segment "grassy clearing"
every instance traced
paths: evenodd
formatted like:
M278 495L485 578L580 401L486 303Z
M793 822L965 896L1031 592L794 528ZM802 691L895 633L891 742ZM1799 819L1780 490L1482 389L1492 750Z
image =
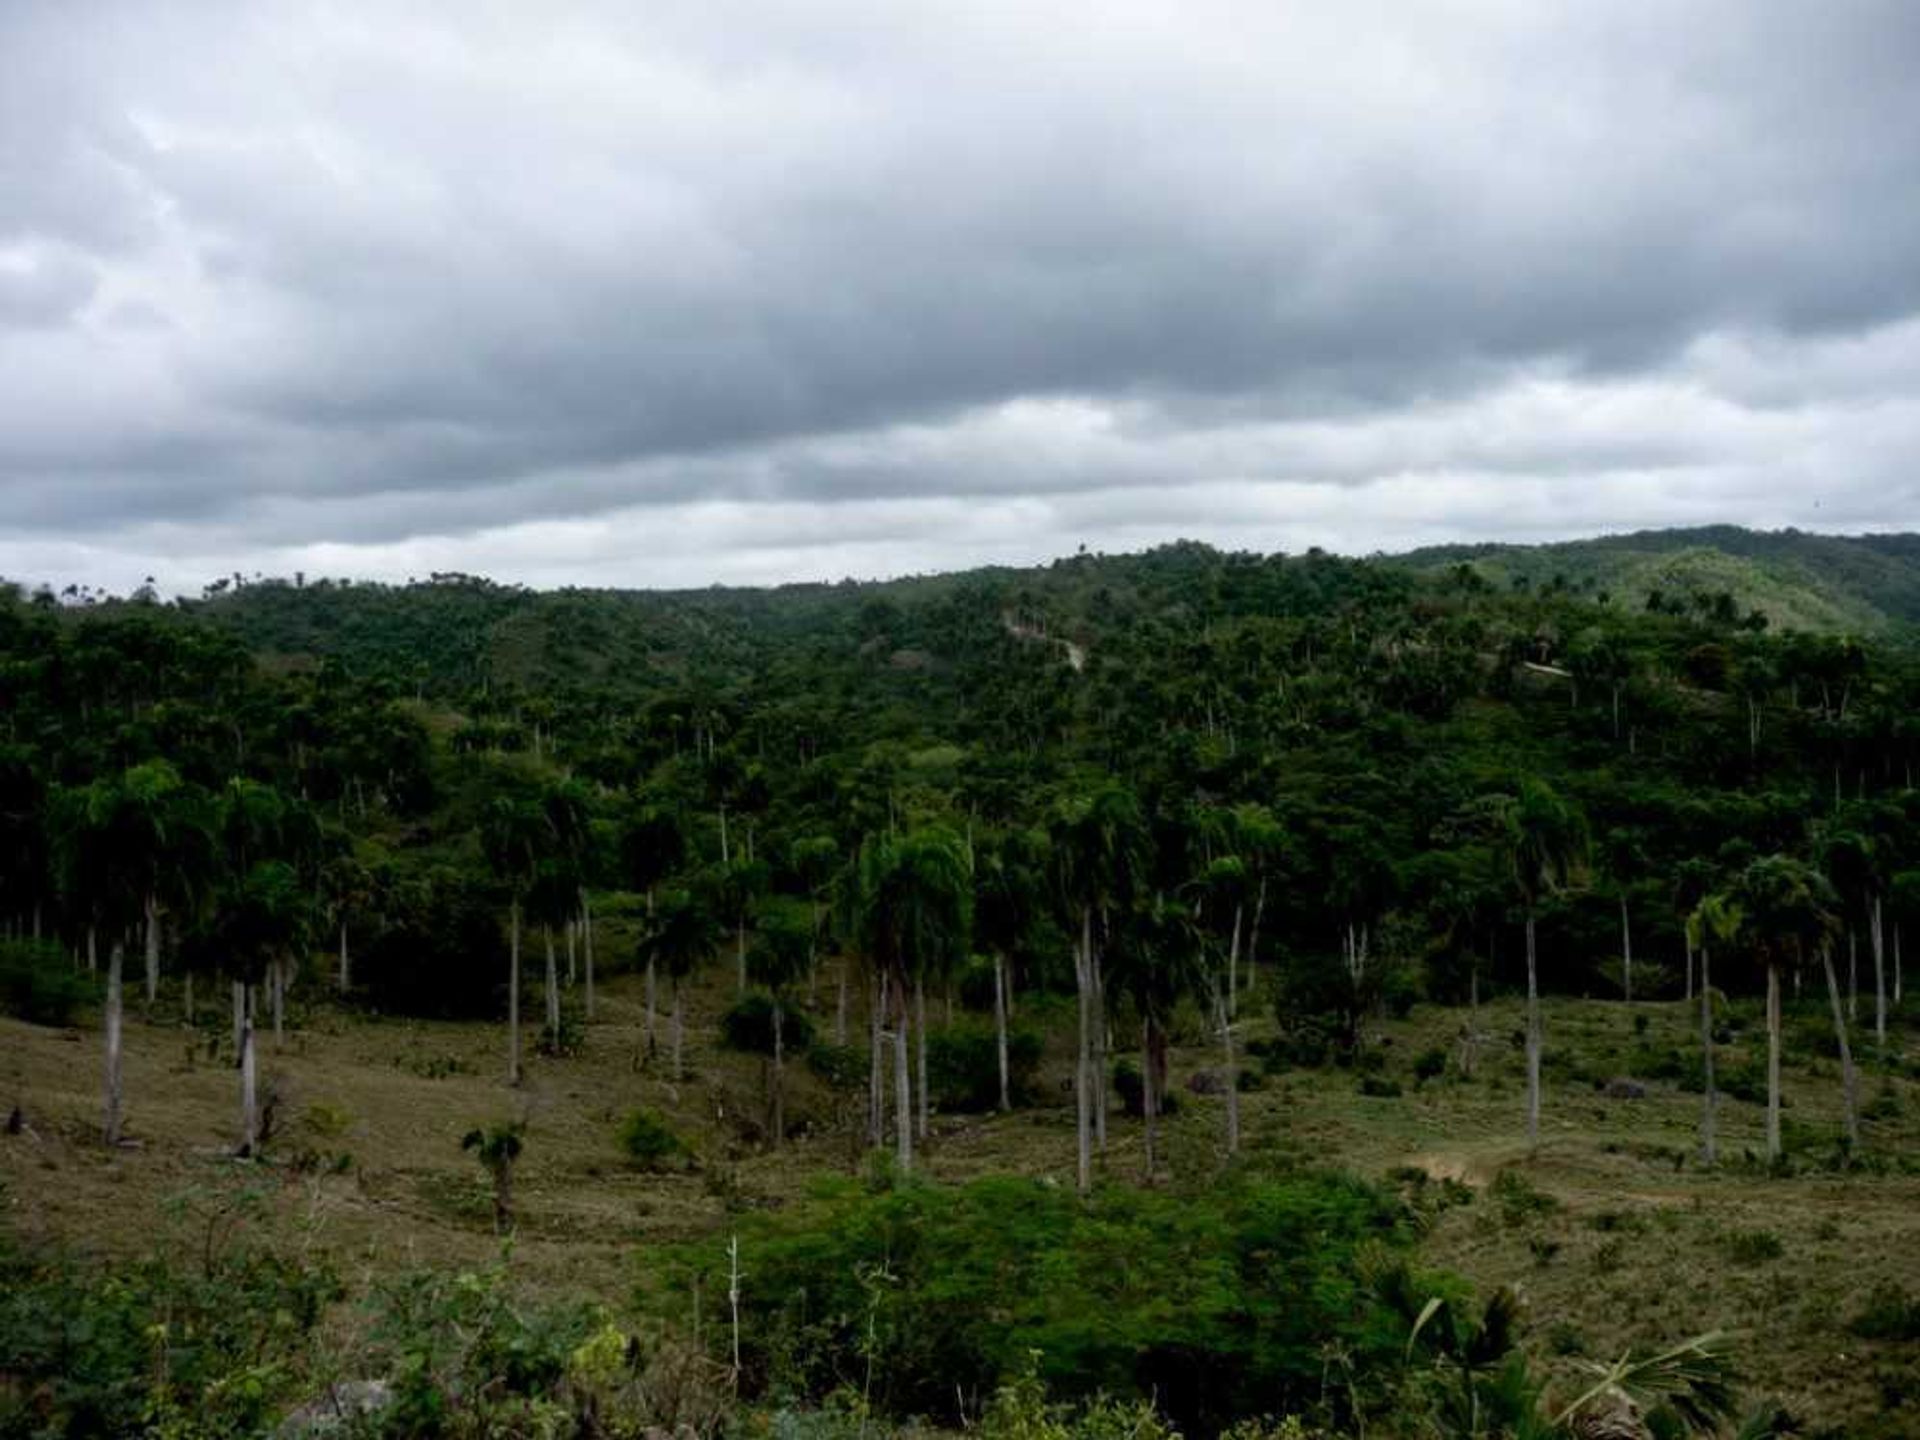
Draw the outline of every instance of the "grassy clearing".
M227 1157L238 1112L234 1072L165 1010L127 1030L130 1147L110 1154L97 1146L99 1035L0 1021L0 1105L19 1101L33 1134L0 1138L0 1195L11 1229L29 1243L127 1255L159 1246L187 1255L233 1229L328 1255L354 1284L407 1265L472 1267L498 1254L487 1176L459 1144L472 1126L523 1118L528 1142L514 1181L519 1224L513 1266L526 1284L624 1302L658 1246L715 1232L735 1209L793 1204L819 1172L860 1170L864 1093L838 1094L793 1064L788 1113L811 1122L812 1134L774 1152L761 1143L761 1062L715 1049L716 1018L732 994L723 983L692 997L687 1083L674 1084L641 1057L639 985L623 978L603 988L602 1015L578 1058L534 1061L522 1091L506 1089L501 1027L367 1019L314 1007L278 1050L263 1036L263 1069L277 1089L275 1164L245 1167ZM1871 1168L1834 1168L1841 1087L1810 1003L1793 1023L1786 1082L1791 1175L1771 1176L1760 1163L1762 1108L1722 1099L1722 1168L1706 1173L1696 1159L1700 1098L1672 1080L1648 1079L1645 1099L1610 1099L1597 1086L1613 1076L1641 1076L1668 1050L1692 1058L1693 1022L1678 1005L1563 1001L1548 1004L1549 1090L1542 1146L1530 1155L1524 1140L1518 1006L1485 1006L1481 1052L1471 1081L1455 1071L1463 1012L1427 1007L1378 1028L1377 1048L1400 1096L1366 1096L1348 1070L1280 1072L1242 1096L1246 1164L1336 1166L1375 1178L1418 1171L1473 1187L1474 1201L1445 1211L1424 1244L1424 1259L1488 1287L1514 1281L1530 1300L1532 1346L1542 1354L1605 1356L1715 1328L1737 1331L1750 1380L1808 1418L1862 1432L1920 1414L1920 1369L1909 1343L1859 1340L1847 1328L1878 1285L1919 1293L1920 1137L1920 1089L1897 1053L1920 1053L1910 1029L1883 1063L1862 1037L1865 1149ZM1012 1172L1072 1182L1072 1117L1057 1056L1041 1075L1042 1105L1007 1116L939 1116L923 1168L942 1180ZM1185 1078L1217 1063L1212 1051L1183 1045L1173 1056L1181 1110L1166 1123L1170 1172L1202 1178L1220 1166L1220 1099L1187 1092ZM646 1171L626 1161L618 1142L621 1119L642 1105L656 1110L693 1147L695 1161ZM1103 1175L1131 1183L1142 1171L1141 1134L1116 1106ZM1740 1073L1762 1038L1751 1023L1720 1053L1723 1073ZM1415 1058L1437 1047L1450 1056L1445 1075L1418 1082Z

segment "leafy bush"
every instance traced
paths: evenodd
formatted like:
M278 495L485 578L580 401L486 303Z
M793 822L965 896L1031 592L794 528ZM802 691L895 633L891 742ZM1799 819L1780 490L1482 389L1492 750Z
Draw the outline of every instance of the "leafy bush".
M1920 1298L1911 1297L1898 1283L1887 1281L1874 1286L1860 1311L1847 1325L1853 1335L1869 1340L1907 1342L1920 1341Z
M1447 1056L1445 1051L1438 1047L1431 1047L1415 1058L1413 1070L1416 1080L1423 1082L1438 1078L1445 1073L1447 1066Z
M78 973L57 944L45 941L0 942L0 1011L33 1024L62 1027L71 1024L76 1011L94 997L95 987L90 978Z
M865 1048L851 1045L841 1046L817 1042L806 1051L807 1068L832 1088L846 1090L862 1087L867 1083L870 1067L870 1054Z
M629 1112L620 1124L618 1138L620 1147L630 1160L644 1168L663 1169L669 1162L689 1157L691 1152L685 1143L671 1128L657 1110L641 1108Z
M1299 1410L1321 1398L1325 1348L1337 1345L1351 1361L1355 1394L1378 1394L1406 1337L1362 1281L1361 1255L1408 1246L1412 1233L1397 1197L1347 1177L1304 1175L1277 1181L1245 1180L1187 1194L1108 1188L1082 1203L1070 1190L1027 1179L997 1176L954 1189L910 1182L876 1193L851 1181L826 1181L808 1207L748 1215L739 1229L742 1265L755 1277L742 1296L743 1390L815 1399L872 1382L874 1404L885 1412L954 1418L955 1394L990 1392L1039 1352L1039 1375L1058 1397L1157 1398L1165 1414L1194 1433L1213 1433L1237 1417ZM704 1275L710 1285L726 1272L720 1241L687 1248L657 1275ZM666 1313L684 1313L685 1295L651 1297Z
M744 1053L771 1056L773 1052L773 1003L770 995L762 991L752 991L740 998L722 1015L721 1038L725 1048ZM782 1009L782 1045L784 1053L791 1056L806 1053L813 1042L814 1028L810 1018L790 1005Z
M1357 1086L1357 1091L1361 1096L1371 1098L1400 1098L1404 1093L1399 1081L1373 1074L1365 1074L1360 1079Z
M1770 1230L1733 1230L1724 1237L1723 1244L1730 1260L1738 1265L1752 1265L1770 1262L1781 1258L1784 1253L1784 1245L1779 1236Z
M1560 1208L1560 1201L1541 1191L1518 1170L1504 1169L1496 1175L1488 1191L1499 1208L1503 1221L1511 1228L1531 1219L1549 1214Z
M262 1254L212 1255L188 1269L154 1257L99 1272L62 1258L31 1255L0 1240L0 1436L93 1436L151 1434L234 1437L268 1433L279 1410L296 1390L321 1311L340 1291L332 1275Z
M1000 1101L996 1036L991 1024L963 1022L929 1031L927 1045L927 1066L932 1098L942 1111L983 1112L995 1109ZM1030 1099L1043 1045L1039 1034L1026 1029L1010 1029L1008 1037L1009 1089L1016 1105Z

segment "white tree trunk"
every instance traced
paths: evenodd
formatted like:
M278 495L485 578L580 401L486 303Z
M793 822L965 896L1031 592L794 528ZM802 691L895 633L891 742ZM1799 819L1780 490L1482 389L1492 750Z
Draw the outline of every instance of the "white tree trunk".
M1717 1164L1716 1097L1714 1064L1715 1058L1712 1024L1712 1008L1708 948L1702 947L1699 951L1700 979L1699 991L1701 1036L1703 1063L1702 1155L1704 1164L1710 1168Z
M509 1085L518 1086L522 1080L520 1017L521 924L519 904L516 899L510 906L510 962L508 1008L509 1052Z
M1767 966L1766 1013L1768 1038L1766 1134L1766 1144L1769 1161L1777 1160L1781 1152L1780 1094L1781 1026L1781 991L1778 965L1770 961Z
M1091 1028L1093 1023L1090 979L1091 949L1091 908L1083 911L1082 935L1075 954L1078 1001L1078 1022L1075 1078L1077 1163L1076 1178L1078 1192L1084 1196L1091 1190Z
M1537 978L1536 927L1534 916L1529 911L1525 925L1527 972L1526 1058L1528 1091L1527 1096L1527 1135L1529 1146L1538 1146L1541 1110L1541 1069L1543 1037Z
M645 1012L644 1026L646 1051L650 1059L655 1052L656 1044L656 962L650 955L646 963L644 979L644 990Z
M595 978L594 925L589 896L583 889L581 897L582 910L581 921L585 978L585 1005L586 1017L590 1022L595 1018L596 1004Z
M896 1020L893 1040L894 1046L896 1120L896 1158L902 1175L911 1173L913 1156L913 1122L911 1084L909 1061L909 1007L904 981L896 979Z
M232 1044L235 1067L239 1067L242 1061L243 1041L246 1017L246 993L244 983L236 979L232 984Z
M1006 964L1004 956L997 953L993 956L995 1026L999 1093L999 1108L1003 1113L1011 1110L1007 1020L1005 997L1005 974Z
M1843 1072L1844 1131L1849 1145L1853 1150L1858 1150L1859 1138L1857 1114L1857 1080L1849 1040L1847 1018L1843 1012L1830 944L1822 944L1821 952Z
M1870 936L1874 974L1875 1000L1875 1031L1877 1048L1884 1053L1886 1042L1887 998L1885 966L1885 939L1881 898L1875 896L1870 923Z
M259 1144L257 1098L257 1069L254 1027L252 985L243 985L241 997L241 1040L239 1051L242 1099L240 1156L251 1159L256 1156Z
M551 925L543 926L545 963L545 999L546 1021L549 1045L557 1051L560 1029L560 995L553 930Z
M915 1038L915 1049L917 1065L916 1134L921 1141L926 1141L930 1135L927 1054L928 1047L925 990L924 981L916 981L913 987Z
M157 1000L160 966L160 938L159 908L156 897L149 893L144 904L144 918L145 1002L149 1010Z
M676 1082L684 1081L684 1009L681 983L678 977L672 979L671 1054L671 1065Z
M346 919L341 918L338 928L338 992L343 995L347 994L351 986L351 975L348 926Z
M1694 974L1695 954L1692 937L1683 922L1682 928L1685 954L1684 1000L1689 1003L1694 999Z
M116 1146L120 1142L123 1117L123 945L117 940L110 945L105 1002L105 1081L103 1137L105 1145Z

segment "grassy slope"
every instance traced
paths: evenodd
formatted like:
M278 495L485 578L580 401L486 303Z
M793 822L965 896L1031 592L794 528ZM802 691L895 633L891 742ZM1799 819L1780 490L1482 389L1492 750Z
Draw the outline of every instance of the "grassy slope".
M251 1183L264 1192L255 1226L281 1244L317 1247L356 1279L411 1264L474 1265L497 1253L481 1173L457 1144L470 1125L523 1113L532 1127L518 1182L522 1224L514 1265L533 1284L623 1299L656 1243L723 1225L728 1205L792 1202L812 1174L861 1164L843 1130L769 1154L739 1136L738 1119L759 1112L758 1062L716 1053L709 1043L723 988L695 997L691 1081L678 1086L634 1066L640 1020L638 984L614 981L584 1057L534 1064L523 1093L502 1087L500 1027L345 1019L321 1008L263 1066L285 1093L283 1158L304 1141L353 1153L352 1174L315 1178L223 1158L236 1115L233 1071L188 1055L185 1033L172 1023L131 1024L127 1043L134 1148L110 1156L93 1144L99 1067L98 1034L54 1032L0 1019L0 1086L22 1100L39 1138L0 1138L0 1190L11 1227L40 1244L74 1243L121 1254L159 1242L193 1254L222 1198ZM1551 1079L1544 1145L1529 1159L1522 1132L1521 1061L1503 1040L1520 1025L1516 1006L1487 1008L1488 1046L1474 1080L1411 1085L1411 1057L1431 1044L1451 1048L1464 1015L1427 1006L1385 1028L1390 1072L1409 1085L1404 1099L1362 1099L1345 1072L1295 1072L1244 1098L1248 1162L1329 1164L1377 1177L1406 1164L1483 1188L1505 1167L1516 1167L1561 1206L1544 1216L1507 1220L1491 1194L1446 1215L1427 1242L1426 1258L1486 1286L1518 1281L1532 1302L1535 1347L1606 1355L1716 1327L1737 1330L1755 1382L1820 1420L1862 1422L1882 1406L1880 1379L1912 1361L1860 1343L1842 1328L1873 1283L1890 1278L1920 1290L1920 1253L1912 1244L1920 1178L1818 1175L1769 1180L1738 1158L1762 1143L1758 1106L1724 1102L1725 1169L1710 1175L1676 1159L1692 1154L1699 1098L1658 1083L1644 1102L1604 1100L1587 1080ZM927 1169L944 1180L1012 1170L1071 1182L1071 1116L1058 1063L1045 1083L1054 1103L1007 1117L942 1117ZM1633 1013L1647 1016L1649 1043L1687 1046L1693 1028L1679 1005L1549 1004L1549 1052L1594 1076L1626 1069ZM650 1176L623 1167L612 1144L617 1116L641 1102L664 1108L702 1153L697 1172ZM1789 1124L1811 1151L1830 1149L1839 1093L1830 1061L1788 1068ZM1218 1164L1219 1101L1185 1095L1167 1144L1176 1172L1203 1177ZM1891 1079L1902 1113L1867 1125L1870 1150L1911 1156L1920 1140L1920 1085ZM1138 1126L1117 1118L1105 1174L1131 1180L1140 1167ZM861 1106L799 1078L794 1110L824 1122ZM300 1117L315 1104L343 1108L351 1127L341 1140L308 1135ZM1736 1260L1727 1237L1762 1230L1780 1239L1778 1259ZM1213 1060L1208 1050L1179 1049L1175 1082ZM413 1072L449 1059L462 1069L437 1079Z

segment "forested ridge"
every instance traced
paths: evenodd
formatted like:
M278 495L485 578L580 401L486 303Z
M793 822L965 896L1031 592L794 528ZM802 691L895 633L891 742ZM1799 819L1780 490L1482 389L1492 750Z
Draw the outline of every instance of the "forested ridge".
M1177 1168L1154 1137L1179 1096L1167 1073L1174 1042L1212 1051L1224 1155L1238 1151L1241 1077L1263 1066L1368 1066L1380 1021L1423 1001L1464 1007L1459 1041L1437 1063L1469 1072L1495 1046L1476 1007L1521 996L1527 1135L1561 1099L1540 995L1687 1004L1686 1073L1703 1094L1696 1163L1717 1164L1714 1054L1728 1004L1763 1004L1765 1066L1734 1077L1767 1112L1763 1163L1788 1174L1796 1145L1873 1156L1860 1071L1899 1063L1904 1023L1903 939L1920 932L1920 657L1909 640L1911 536L1844 542L1860 574L1818 570L1827 543L1794 554L1825 617L1872 613L1858 631L1773 624L1767 595L1668 584L1631 594L1602 541L1571 557L1450 552L1395 559L1225 554L1196 544L893 582L671 593L527 590L454 574L396 587L312 580L222 582L194 601L10 595L0 602L0 839L11 1008L55 1007L75 972L99 987L105 1060L100 1132L117 1142L128 1098L117 1057L125 1014L167 999L232 1038L240 1153L263 1152L255 1030L287 1026L288 987L361 1011L497 1024L503 1082L592 1046L597 986L630 975L645 998L645 1066L686 1074L684 991L698 983L730 991L729 1044L766 1057L765 1147L837 1129L911 1173L942 1109L1023 1107L1043 1044L1067 1053L1075 1188L1098 1192L1110 1124L1141 1120L1148 1181ZM1292 1321L1205 1296L1230 1405L1188 1395L1182 1419L1206 1429L1314 1401L1319 1424L1352 1425L1394 1403L1370 1370L1332 1401ZM1504 1319L1453 1296L1438 1323L1409 1271L1362 1299L1342 1258L1312 1285L1350 1351L1380 1365L1418 1339L1443 1363ZM1370 1233L1404 1246L1407 1217L1338 1186L1278 1196L1222 1188L1220 1225L1251 1247L1309 1231L1350 1259ZM1782 1123L1782 1010L1830 1021L1847 1101L1831 1136ZM765 1314L734 1379L817 1399L849 1383L850 1348ZM899 1412L937 1412L953 1354L986 1394L1018 1360L957 1329L922 1374L901 1354ZM1078 1220L986 1190L961 1208L1002 1233L1009 1203L1071 1251ZM803 1063L851 1099L836 1118L786 1113L786 1068ZM1118 1354L1035 1310L1037 1344L1079 1346L1096 1370ZM475 1131L471 1147L495 1177L511 1176L518 1135ZM759 1261L815 1286L806 1241L788 1236ZM843 1233L907 1222L935 1242L908 1189L899 1214L843 1216ZM1174 1223L1107 1195L1114 1231ZM1149 1392L1182 1371L1177 1353L1128 1372Z

